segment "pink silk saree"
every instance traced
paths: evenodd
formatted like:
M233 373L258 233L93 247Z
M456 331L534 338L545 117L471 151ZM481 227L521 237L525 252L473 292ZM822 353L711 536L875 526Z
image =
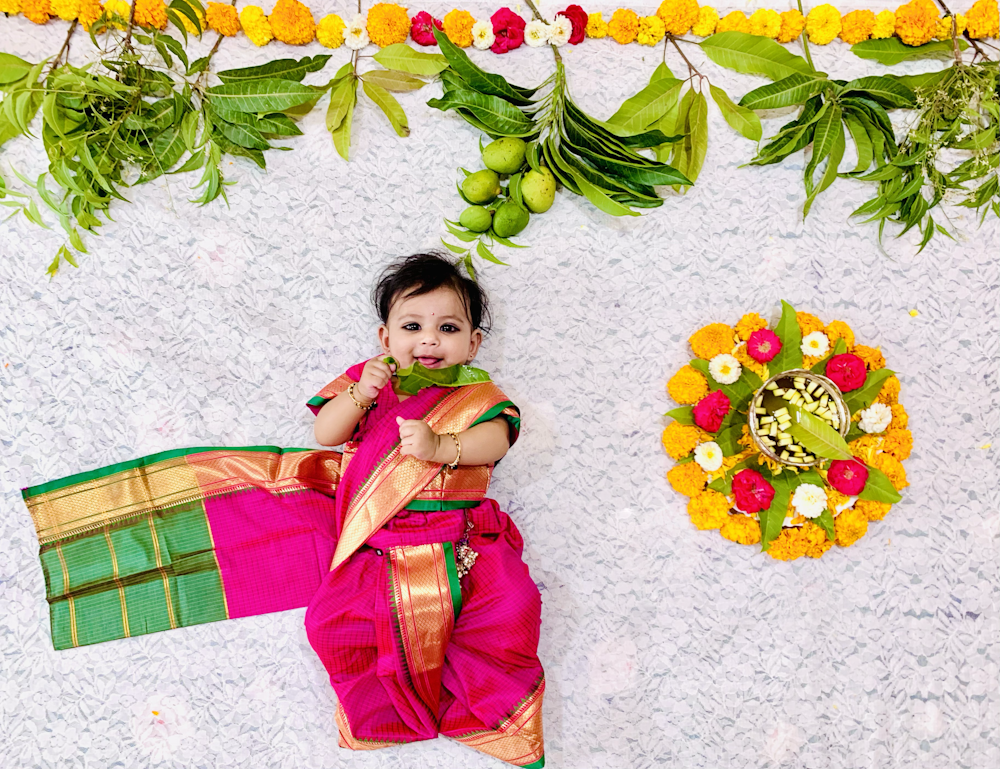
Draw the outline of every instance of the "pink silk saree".
M342 452L270 447L188 449L165 452L22 490L38 532L55 648L66 648L187 625L306 606L306 630L338 696L336 719L342 747L372 749L446 735L497 758L521 767L544 767L541 709L545 680L537 655L541 598L521 558L522 538L510 518L485 496L493 467L460 467L454 471L400 454L396 417L425 419L438 433L463 430L499 415L507 419L513 442L519 427L518 411L495 385L490 382L455 388L429 387L401 402L388 385ZM314 413L360 376L361 363L330 384L308 403ZM467 531L477 559L469 574L458 579L454 547Z

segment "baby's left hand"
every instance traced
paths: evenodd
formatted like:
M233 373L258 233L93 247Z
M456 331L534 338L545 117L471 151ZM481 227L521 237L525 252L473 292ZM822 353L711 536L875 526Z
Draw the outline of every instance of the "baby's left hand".
M412 456L418 459L428 461L433 460L440 446L440 438L423 420L405 420L397 416L396 420L399 427L399 433L401 444L401 454Z

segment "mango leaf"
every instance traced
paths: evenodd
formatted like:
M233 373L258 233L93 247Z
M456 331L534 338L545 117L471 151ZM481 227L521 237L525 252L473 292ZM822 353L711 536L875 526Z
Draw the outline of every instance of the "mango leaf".
M843 115L844 122L850 132L856 148L858 159L855 168L847 174L859 174L868 169L875 158L873 142L861 120L852 113L845 111Z
M913 91L922 90L932 90L942 81L952 73L951 67L940 71L913 75L902 75L888 74L886 77L898 82Z
M654 72L648 85L635 95L626 100L616 112L606 121L609 125L623 129L626 133L639 133L660 119L670 109L671 105L676 105L682 85L681 81L664 75L668 70L662 63Z
M258 119L256 126L258 131L265 135L286 136L293 136L302 135L302 131L298 127L292 119L281 113L272 113Z
M443 55L418 52L404 43L398 43L386 47L377 52L372 58L387 69L417 75L431 76L440 72L448 67L448 61Z
M464 50L454 44L442 30L432 26L432 30L441 52L457 75L465 81L470 89L485 94L501 97L510 103L524 106L532 103L531 97L537 89L527 89L515 86L499 75L486 72L473 63Z
M363 88L365 93L385 114L396 133L401 137L407 137L410 131L405 113L395 98L384 88L374 83L367 81L363 81Z
M306 57L300 60L288 59L275 60L262 65L218 72L218 77L225 83L234 83L244 81L265 80L274 78L279 79L300 82L307 73L319 71L324 67L331 57L330 55L319 55L312 57Z
M431 99L427 102L428 106L445 111L452 109L465 109L472 113L480 122L488 128L490 133L505 136L529 136L535 134L538 130L533 121L514 105L504 98L471 90L454 90L447 93L440 99Z
M776 81L797 73L808 75L814 74L814 70L805 59L793 54L773 40L743 32L729 31L712 35L701 42L701 48L711 60L720 65L742 73L762 75Z
M892 504L899 502L902 498L888 477L880 470L867 464L869 475L865 487L858 496L859 499L874 501Z
M863 59L872 59L883 65L894 65L905 61L928 58L950 58L953 54L952 40L930 42L920 46L908 46L896 37L889 38L868 40L852 45L851 50L854 54ZM960 39L959 44L960 50L964 50L968 47L968 43Z
M692 409L692 406L683 406L666 412L665 416L669 417L684 425L695 425Z
M683 117L683 123L679 130L687 135L682 140L671 145L672 149L670 165L689 179L692 184L696 181L702 167L707 149L708 141L707 100L702 93L689 90L692 95L687 112ZM674 189L680 189L681 185L676 185Z
M788 507L794 481L789 472L785 472L780 475L769 478L769 482L775 490L775 494L768 509L758 513L761 532L761 545L762 551L768 551L771 542L781 534L782 527Z
M719 108L726 122L735 130L747 139L757 142L762 138L762 126L759 118L753 110L746 107L735 104L724 90L711 84L710 91L713 99Z
M240 80L209 88L206 93L211 103L216 103L224 109L252 113L281 111L308 101L316 96L316 90L312 87L288 80L280 79Z
M846 442L839 432L820 418L805 410L789 403L787 407L793 419L793 423L788 430L789 434L808 451L819 457L830 459L848 460L853 457Z
M739 440L742 436L742 432L743 424L742 420L738 420L725 427L722 428L713 436L715 441L719 446L724 456L733 456L742 452L745 447L739 444Z
M348 90L346 112L338 127L330 131L334 145L338 152L345 161L349 161L349 148L351 140L351 132L354 108L355 109L357 80L353 78L349 78L344 81ZM328 124L329 122L329 111L328 113Z
M742 107L753 110L775 109L803 103L810 97L824 89L831 82L823 78L818 78L813 74L795 73L776 82L764 85L745 94L739 102Z
M805 171L808 192L803 211L803 217L807 216L816 197L831 185L837 177L839 164L843 157L846 145L842 117L842 112L839 106L835 105L827 114L830 120L830 133L825 133L820 130L824 128L823 121L818 122L814 138L814 154ZM828 163L818 185L811 189L812 185L812 174L818 162L825 158Z
M782 347L778 354L769 364L770 372L779 373L787 370L800 368L802 364L801 337L801 331L797 321L795 309L782 299L782 314L776 329L776 333L782 341Z
M914 92L908 87L897 80L879 76L869 76L853 80L844 85L841 95L846 96L856 93L873 100L888 108L912 107L916 104Z
M894 375L894 371L883 368L875 371L868 372L864 385L856 390L844 394L846 404L852 414L871 405L876 399L882 388L886 379Z
M465 365L456 365L439 369L429 369L416 361L408 367L400 369L396 360L391 356L386 356L382 360L388 364L398 366L394 375L398 380L397 389L401 392L414 395L424 388L432 386L451 387L456 387L487 382L491 381L489 374L484 370Z
M402 92L417 90L424 86L427 82L404 73L375 69L362 74L362 80L376 84L389 91Z
M829 541L835 541L835 525L833 515L829 509L824 509L820 516L808 520L823 529L827 535Z
M332 89L326 117L326 124L327 130L334 132L340 127L353 105L356 98L356 79L348 78L339 83Z
M0 52L0 85L5 85L17 82L26 77L33 65L11 54Z

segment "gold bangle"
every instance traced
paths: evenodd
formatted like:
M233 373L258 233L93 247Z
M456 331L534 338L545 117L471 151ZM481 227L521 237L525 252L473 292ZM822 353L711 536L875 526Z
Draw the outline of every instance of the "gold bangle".
M457 455L455 459L452 463L448 463L447 467L452 470L456 469L458 467L461 456L462 449L460 439L456 433L451 432L447 433L454 441L457 451Z
M354 394L354 389L358 382L352 382L348 388L347 391L351 399L358 408L365 411L369 410L375 406L375 400L366 405L360 402Z

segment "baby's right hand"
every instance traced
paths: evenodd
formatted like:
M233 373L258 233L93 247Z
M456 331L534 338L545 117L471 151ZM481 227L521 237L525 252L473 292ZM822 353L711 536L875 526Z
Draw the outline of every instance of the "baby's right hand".
M379 358L373 358L366 363L361 376L355 390L359 396L370 402L375 400L379 393L391 379L395 368L394 364L388 364Z

